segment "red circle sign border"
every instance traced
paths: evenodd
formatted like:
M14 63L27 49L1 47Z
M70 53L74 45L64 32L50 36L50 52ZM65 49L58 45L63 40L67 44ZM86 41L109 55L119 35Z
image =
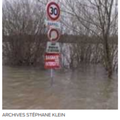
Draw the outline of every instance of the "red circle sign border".
M48 36L49 40L53 42L57 41L60 37L60 35L57 29L51 28L48 32ZM57 35L58 36L54 39L52 39L50 38L51 34L52 31L56 31Z
M47 6L47 14L50 19L51 20L55 21L59 19L58 18L60 17L60 8L57 3L53 2L50 2ZM56 18L52 18L50 15L49 10L49 6L50 8L51 4L55 4L53 5L57 6L58 12L58 16Z

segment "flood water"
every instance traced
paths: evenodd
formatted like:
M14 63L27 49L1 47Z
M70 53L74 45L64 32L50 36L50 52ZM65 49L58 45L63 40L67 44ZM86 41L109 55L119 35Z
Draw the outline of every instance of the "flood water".
M78 70L70 71L72 70L53 70L54 74L53 83L51 83L50 74L50 70L42 70L33 68L25 67L10 67L4 66L3 69L3 102L2 100L3 105L3 109L117 109L118 107L118 84L117 75L114 75L112 79L108 79L103 68L99 65L81 65L80 69Z

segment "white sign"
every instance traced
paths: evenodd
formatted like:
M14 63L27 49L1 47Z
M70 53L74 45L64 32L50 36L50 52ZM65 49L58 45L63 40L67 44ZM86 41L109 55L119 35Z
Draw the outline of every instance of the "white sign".
M54 2L51 2L47 4L47 14L49 19L55 21L59 19L60 15L60 8L58 4Z
M47 42L47 46L46 53L60 53L60 46L58 42L52 43L54 42Z
M61 28L60 23L60 22L51 21L45 20L45 25L49 28L59 28L60 29Z

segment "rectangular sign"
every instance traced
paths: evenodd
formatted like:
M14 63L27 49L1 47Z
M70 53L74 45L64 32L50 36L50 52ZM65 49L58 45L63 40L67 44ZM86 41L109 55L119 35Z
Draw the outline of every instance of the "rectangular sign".
M48 69L59 68L60 66L60 61L59 60L60 54L59 54L45 53L45 68Z
M58 42L47 42L46 54L47 53L60 53L60 46Z
M51 21L47 20L45 20L45 24L47 27L58 28L60 29L61 27L60 22Z

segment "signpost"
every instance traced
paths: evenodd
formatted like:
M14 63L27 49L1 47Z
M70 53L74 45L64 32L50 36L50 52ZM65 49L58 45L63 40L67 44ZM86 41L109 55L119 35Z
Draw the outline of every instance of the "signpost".
M53 21L57 21L59 19L60 15L60 9L57 3L53 2L49 2L51 3L48 3L47 8L47 15L49 19Z
M51 42L47 42L47 46L45 56L45 69L51 69L51 86L53 83L53 69L60 68L60 47L58 42L55 42L59 40L60 36L60 23L58 22L60 17L60 8L58 4L54 2L49 2L46 7L46 11L48 20L45 21L45 24L48 29L48 33L47 34L48 38L50 41Z
M47 42L46 54L47 53L60 53L60 46L58 42L53 42L55 43L51 42Z
M48 33L48 37L50 41L54 41L53 42L58 40L60 38L60 34L59 30L55 29L56 28L52 28L50 29L49 29Z
M53 21L45 20L45 23L46 27L51 28L55 28L60 29L60 23L55 21Z
M59 53L54 54L56 53L46 53L45 56L45 68L48 69L59 68L60 67L59 60Z

